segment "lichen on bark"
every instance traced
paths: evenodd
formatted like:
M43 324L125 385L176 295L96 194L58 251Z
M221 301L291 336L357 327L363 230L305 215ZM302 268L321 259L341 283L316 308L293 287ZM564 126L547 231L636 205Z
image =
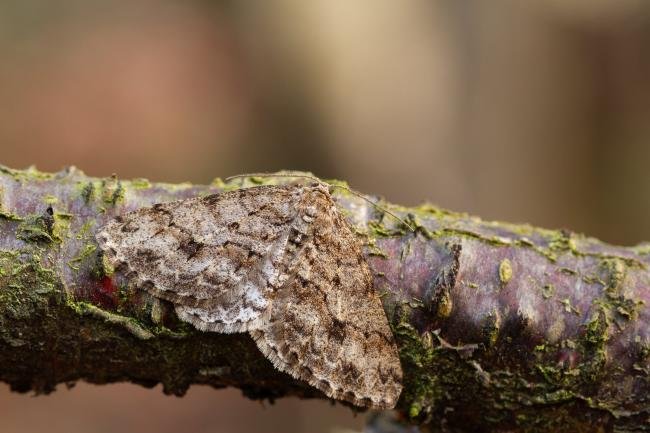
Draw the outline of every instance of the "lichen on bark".
M399 347L406 382L398 406L403 421L434 431L650 431L650 322L649 253L647 244L629 248L611 246L578 234L481 220L468 215L446 211L429 204L409 209L381 202L377 207L340 188L333 195L366 246L366 255ZM324 397L318 391L273 369L246 334L202 333L177 320L170 305L154 299L130 284L128 276L108 267L93 237L98 227L116 215L156 203L259 184L301 181L287 178L255 178L224 182L218 179L209 186L158 184L144 180L96 179L73 168L54 174L0 168L0 378L17 391L51 392L59 383L71 384L80 378L97 384L125 380L150 386L161 382L166 393L181 394L194 383L239 387L252 398L274 398L286 395ZM414 231L381 210L386 208L408 221Z

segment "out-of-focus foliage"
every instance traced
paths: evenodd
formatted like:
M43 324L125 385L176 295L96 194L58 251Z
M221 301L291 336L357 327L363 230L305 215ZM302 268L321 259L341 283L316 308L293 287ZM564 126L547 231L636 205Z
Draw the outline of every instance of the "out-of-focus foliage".
M429 199L445 207L495 218L587 232L611 242L628 244L650 239L650 169L650 121L650 3L632 0L459 1L323 0L224 1L112 0L61 1L28 0L2 2L0 15L0 162L17 168L32 164L49 171L73 163L90 174L208 183L215 177L250 171L298 169L347 180L358 189L408 205ZM77 390L35 400L0 392L3 431L36 431L41 418L50 432L156 430L226 431L331 431L333 424L358 429L364 419L322 402L281 401L277 407L262 410L233 391L191 390L188 397L178 400L130 386L95 389L83 385Z

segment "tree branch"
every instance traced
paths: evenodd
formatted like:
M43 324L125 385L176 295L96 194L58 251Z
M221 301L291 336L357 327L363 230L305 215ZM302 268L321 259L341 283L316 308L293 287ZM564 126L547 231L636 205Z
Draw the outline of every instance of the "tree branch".
M430 430L461 431L613 431L650 431L650 330L649 247L617 248L577 234L480 220L427 205L409 209L381 203L416 227L414 231L355 195L338 188L333 194L366 244L367 256L399 345L406 383L398 406L404 421L426 424ZM273 369L246 334L201 333L176 318L172 307L129 285L128 277L107 268L93 236L97 228L113 216L144 206L253 184L291 182L287 178L241 179L226 184L218 179L209 186L151 184L146 180L93 179L73 168L55 174L0 168L0 378L17 391L51 392L58 383L72 384L80 378L95 383L129 381L151 387L161 382L166 393L183 394L191 384L202 383L217 387L236 386L251 398L274 398L286 395L324 397L320 392Z

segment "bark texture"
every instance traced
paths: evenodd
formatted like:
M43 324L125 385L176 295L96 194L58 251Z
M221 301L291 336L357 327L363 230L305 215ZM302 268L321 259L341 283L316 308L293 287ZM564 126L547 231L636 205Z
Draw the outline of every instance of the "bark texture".
M379 203L409 222L414 231L371 204L340 188L333 195L366 245L366 254L399 347L406 382L398 406L402 422L421 425L422 430L462 432L485 431L650 431L650 269L650 246L615 247L575 233L485 221L467 215L449 212L430 205L408 208ZM105 262L93 236L97 228L115 215L156 203L264 183L306 182L284 178L248 178L225 183L218 179L206 186L153 184L145 180L91 179L73 167L56 174L0 168L0 378L17 391L51 392L60 383L70 384L80 379L95 383L129 381L149 386L162 383L166 393L183 394L191 384L202 383L217 387L236 386L253 398L274 398L286 395L325 397L318 391L273 369L247 334L202 333L177 319L170 305L146 295Z

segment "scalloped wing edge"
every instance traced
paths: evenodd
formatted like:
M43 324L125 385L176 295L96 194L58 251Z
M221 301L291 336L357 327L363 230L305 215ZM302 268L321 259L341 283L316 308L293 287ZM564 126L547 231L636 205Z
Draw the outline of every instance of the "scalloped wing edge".
M278 354L279 348L274 347L266 342L263 329L259 329L249 331L259 350L271 361L275 368L288 374L296 379L301 380L318 389L328 397L333 399L346 401L360 407L381 410L386 410L394 408L401 394L402 388L402 383L397 383L398 387L397 392L394 398L387 398L380 400L374 400L369 397L360 396L352 390L335 389L326 381L317 378L312 374L307 371L301 371L296 367L290 365L280 358Z
M232 323L215 322L213 323L206 322L189 313L184 312L179 308L186 307L200 307L209 303L212 300L202 300L191 297L178 296L164 290L158 289L153 282L149 279L142 278L140 274L129 265L125 258L121 257L117 252L114 245L110 242L105 227L115 222L109 221L96 235L96 239L100 248L112 267L124 266L127 270L127 275L134 275L129 278L137 288L145 291L155 298L159 298L175 304L175 311L179 318L191 324L197 329L204 332L237 333L245 332L260 328L264 322L268 320L271 308L271 301L262 314L255 319L247 321L236 321Z
M253 320L243 321L236 321L232 323L220 322L207 322L202 320L195 315L183 310L190 307L179 305L175 305L175 312L180 319L191 324L197 329L204 332L233 333L241 333L256 330L262 328L268 320L271 308L271 302L263 313Z

